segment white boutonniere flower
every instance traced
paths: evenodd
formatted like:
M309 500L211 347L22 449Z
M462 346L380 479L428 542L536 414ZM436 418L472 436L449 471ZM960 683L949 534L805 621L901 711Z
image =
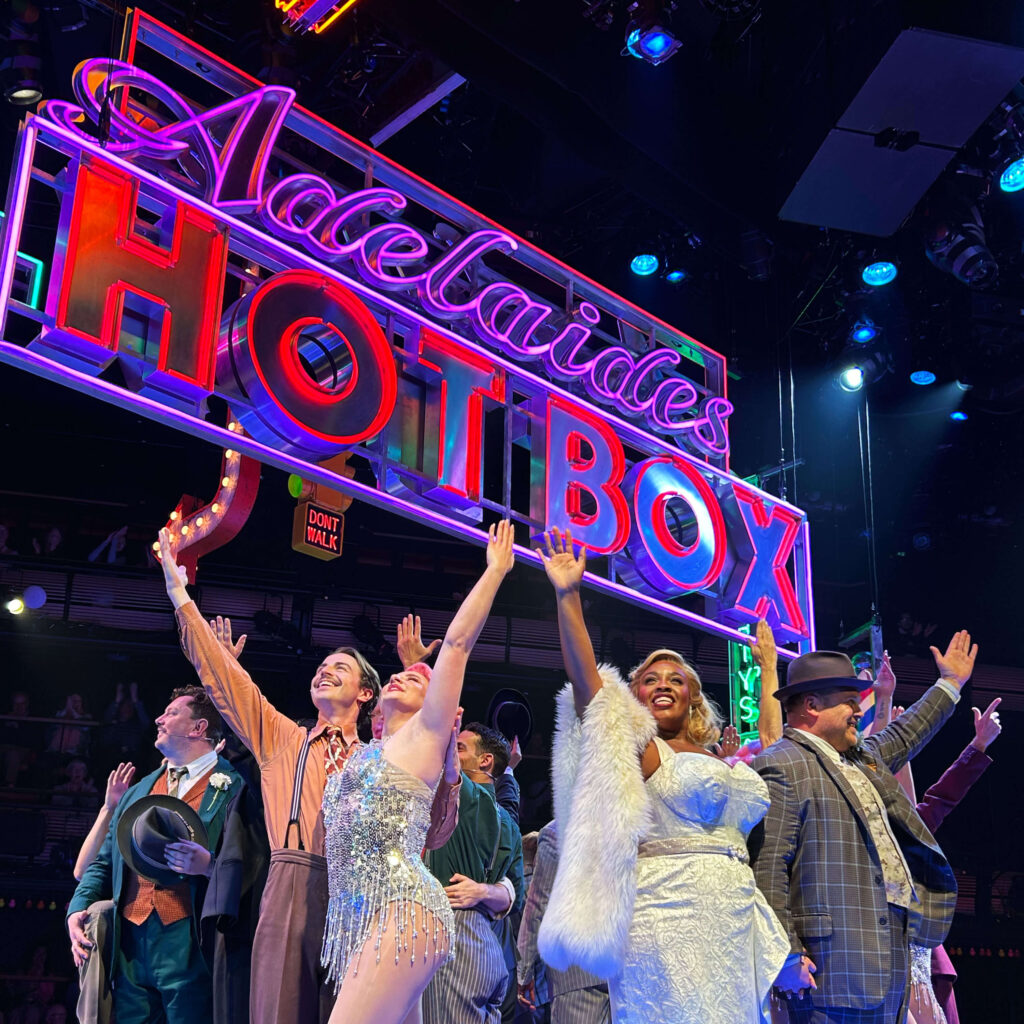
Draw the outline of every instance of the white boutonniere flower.
M211 809L215 804L221 793L225 792L231 785L232 781L231 777L224 773L218 772L211 775L208 785L216 791L210 805Z

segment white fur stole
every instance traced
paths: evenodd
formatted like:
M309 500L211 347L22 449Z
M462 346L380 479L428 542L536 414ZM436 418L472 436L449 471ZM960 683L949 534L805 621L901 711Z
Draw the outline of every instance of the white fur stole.
M552 765L555 818L558 824L559 866L538 936L538 950L544 961L559 971L575 964L605 980L621 972L635 900L637 846L649 826L651 812L638 758L657 731L652 714L635 700L615 668L603 664L598 668L604 685L586 708L582 723L576 716L571 685L565 686L556 699L556 725Z

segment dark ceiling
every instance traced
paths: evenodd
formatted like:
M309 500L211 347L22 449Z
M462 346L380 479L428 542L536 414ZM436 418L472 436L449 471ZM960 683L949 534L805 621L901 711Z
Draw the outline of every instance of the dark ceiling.
M271 1L146 2L141 6L257 76L295 86L301 103L366 140L393 111L446 68L460 73L467 83L381 146L385 153L584 272L727 355L734 371L733 468L743 476L797 458L798 468L765 480L811 514L821 642L830 643L870 615L872 541L887 628L903 610L943 628L973 623L992 660L1015 661L1017 623L1008 588L1024 571L1020 542L1024 411L1024 199L991 189L1000 120L984 123L889 240L779 221L777 212L805 166L901 29L915 26L1024 48L1024 13L1010 0L982 4L944 3L677 0L671 24L685 46L660 68L620 55L627 17L624 0L362 0L327 34L315 38L287 36ZM139 537L159 525L181 492L208 492L218 455L195 441L3 368L1 515L30 534L49 521L82 522L90 535L129 520ZM108 53L119 29L105 5L52 0L41 15L47 96L66 96L76 61ZM214 557L227 564L259 563L301 576L323 577L325 567L287 551L291 509L279 473L268 471L254 515L239 538ZM884 375L869 388L875 533L868 530L857 397L836 390L831 381L853 323L868 316L883 330L871 351ZM999 274L983 288L970 288L924 258L925 239L965 220L973 204ZM347 542L372 544L384 521L390 545L421 545L422 531L354 505ZM654 244L673 253L690 275L681 287L628 273L637 246ZM874 295L857 284L858 257L881 244L901 262L897 282ZM939 376L932 389L915 388L908 373L928 364ZM4 153L10 153L19 112L3 112ZM966 423L947 418L958 405L970 414Z

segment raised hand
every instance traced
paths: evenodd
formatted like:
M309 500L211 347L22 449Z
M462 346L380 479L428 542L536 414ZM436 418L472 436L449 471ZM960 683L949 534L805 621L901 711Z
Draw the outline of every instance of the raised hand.
M876 699L881 696L891 699L894 693L896 682L896 678L893 670L888 652L885 650L874 684Z
M159 552L167 593L172 599L176 607L188 600L187 587L187 570L177 564L173 545L170 533L165 526L159 532Z
M756 663L763 672L777 672L777 650L772 630L766 620L760 619L756 625L756 632L749 639L752 655Z
M501 572L502 576L507 575L514 565L514 552L513 545L514 535L511 523L507 520L503 520L491 526L488 531L487 562L488 568Z
M718 744L713 748L718 755L723 758L734 757L740 746L740 740L738 732L733 725L728 725L724 727L721 738Z
M510 749L510 754L508 767L514 772L515 769L522 760L522 753L518 738L518 736L514 736Z
M930 648L941 678L960 688L970 679L978 652L978 644L971 644L971 637L968 631L962 630L954 634L944 654L940 653L939 649L933 646Z
M135 767L131 762L119 764L117 768L109 774L105 794L104 805L107 810L112 812L131 783L135 773Z
M244 634L238 638L237 642L233 642L232 628L230 618L219 616L208 621L219 644L234 658L238 660L244 648L248 636Z
M983 714L978 708L972 708L974 720L975 738L971 741L971 745L984 752L987 748L1000 734L1002 728L997 710L1002 698L995 698Z
M586 547L579 545L579 555L575 554L571 531L566 530L564 535L557 526L544 534L545 542L544 546L537 549L543 561L546 574L557 592L566 593L579 589L586 566Z
M419 662L425 662L436 650L441 644L441 639L435 639L428 645L423 645L421 630L421 619L419 615L414 616L410 612L399 623L397 629L397 650L403 667L407 668Z

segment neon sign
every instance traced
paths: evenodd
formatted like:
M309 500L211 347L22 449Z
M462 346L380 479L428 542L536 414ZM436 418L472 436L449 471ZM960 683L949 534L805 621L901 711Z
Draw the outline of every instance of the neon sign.
M741 743L746 743L759 738L758 723L760 715L761 671L754 658L749 644L729 642L728 646L730 691L730 719L739 734ZM741 631L749 635L750 627L746 626Z
M805 649L813 643L808 527L802 512L727 473L729 404L722 358L553 260L295 106L289 90L261 86L140 12L133 12L122 62L88 61L75 72L76 105L52 101L21 128L0 261L4 322L0 358L344 493L480 542L485 513L508 515L535 535L552 523L566 526L607 564L587 578L591 585L697 627L736 638L738 627L766 615L780 640ZM33 253L52 267L45 303L36 311L11 293L14 261L29 195L55 194L61 213L47 252ZM168 60L227 94L227 100L204 111L146 68L146 60L166 70ZM288 148L299 137L359 170L346 189L299 162ZM241 430L232 434L203 417L209 396L227 399ZM90 132L110 87L110 138L102 145ZM450 228L430 233L423 225L426 211ZM338 466L338 456L351 456L366 472Z

